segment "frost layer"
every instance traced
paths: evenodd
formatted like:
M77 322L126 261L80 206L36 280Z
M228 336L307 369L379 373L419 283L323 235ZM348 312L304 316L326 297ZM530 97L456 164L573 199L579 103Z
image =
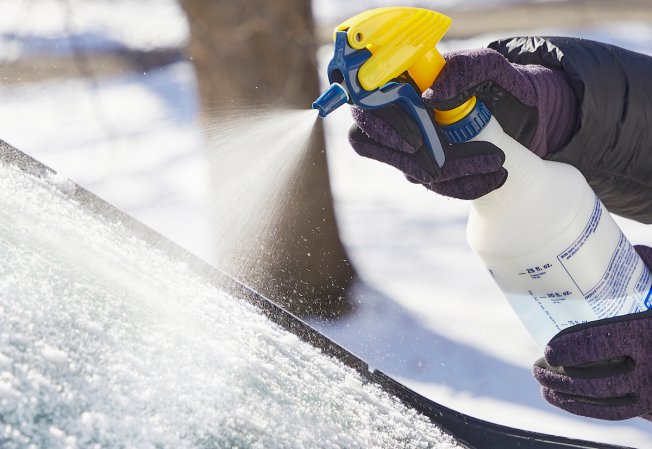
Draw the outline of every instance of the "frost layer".
M65 195L75 186L64 180L34 178L13 167L0 165L0 430L0 448L345 448L458 447L456 443L423 417L406 408L353 371L274 324L247 303L227 295L180 263L135 237L119 223L98 221Z

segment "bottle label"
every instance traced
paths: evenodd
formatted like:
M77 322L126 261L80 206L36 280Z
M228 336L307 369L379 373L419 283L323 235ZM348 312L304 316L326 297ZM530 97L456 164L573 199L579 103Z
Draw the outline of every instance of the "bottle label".
M578 238L557 257L559 261L588 303L598 319L641 310L642 302L640 298L645 292L634 289L634 295L640 299L636 302L630 302L628 308L626 304L632 278L637 267L638 256L634 249L619 229L617 235L610 231L607 221L602 220L602 215L606 212L596 197L593 211L586 226ZM606 247L611 257L604 270L592 269L599 261L595 260L597 245ZM647 270L642 270L641 276L648 274ZM614 245L613 239L617 236L617 240ZM604 253L603 249L598 253Z
M572 325L618 315L643 311L652 307L652 276L628 240L596 197L588 218L577 225L577 230L533 253L513 260L509 263L490 266L492 273L515 311L542 347L559 331Z

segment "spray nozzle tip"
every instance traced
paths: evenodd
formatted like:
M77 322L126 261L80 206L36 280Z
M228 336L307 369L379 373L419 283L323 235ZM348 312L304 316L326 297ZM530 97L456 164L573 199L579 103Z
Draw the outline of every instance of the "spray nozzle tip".
M349 96L345 88L340 83L333 83L330 87L319 96L312 104L312 108L319 110L319 116L324 117L326 116L344 104L348 102Z
M324 109L319 103L315 101L315 102L312 103L312 109L316 109L318 111L318 115L321 117L325 117L327 114L327 113Z

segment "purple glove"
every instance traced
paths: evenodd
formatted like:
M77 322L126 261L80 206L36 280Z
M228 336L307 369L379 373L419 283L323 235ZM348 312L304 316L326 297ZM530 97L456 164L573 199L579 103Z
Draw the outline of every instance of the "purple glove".
M534 376L542 386L542 395L550 403L569 412L579 415L608 420L621 420L638 416L652 421L652 309L644 312L605 319L573 326L562 331L550 340L545 350L545 356L534 364ZM637 245L636 249L648 267L652 269L652 248Z
M445 54L447 63L432 88L427 90L422 97L427 107L437 109L452 109L475 95L487 105L506 132L540 156L559 149L571 136L575 128L577 109L577 101L563 72L541 66L512 64L499 53L489 48ZM420 165L423 142L417 125L397 105L377 110L353 109L355 124L348 135L352 146L360 155L387 163L401 170L411 181L420 183L439 194L464 199L475 199L501 186L508 174L502 167L505 155L496 146L485 142L472 142L456 145L445 145L446 160L440 179L433 179Z

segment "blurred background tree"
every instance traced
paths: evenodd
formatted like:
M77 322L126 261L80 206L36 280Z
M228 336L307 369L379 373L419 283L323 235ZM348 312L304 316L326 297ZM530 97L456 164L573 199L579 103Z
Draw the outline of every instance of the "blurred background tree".
M280 102L283 106L306 109L319 94L316 57L316 42L310 1L301 0L253 0L242 2L227 0L183 0L181 4L187 14L190 27L188 50L196 71L204 121L208 123L221 120L215 106L229 103L263 105ZM298 168L300 177L282 211L276 215L271 226L275 231L273 236L262 236L262 250L255 255L259 257L253 269L236 272L238 277L297 315L342 316L352 308L345 294L354 272L339 238L333 208L322 127L318 121L312 138L309 153ZM222 235L217 238L230 238Z

